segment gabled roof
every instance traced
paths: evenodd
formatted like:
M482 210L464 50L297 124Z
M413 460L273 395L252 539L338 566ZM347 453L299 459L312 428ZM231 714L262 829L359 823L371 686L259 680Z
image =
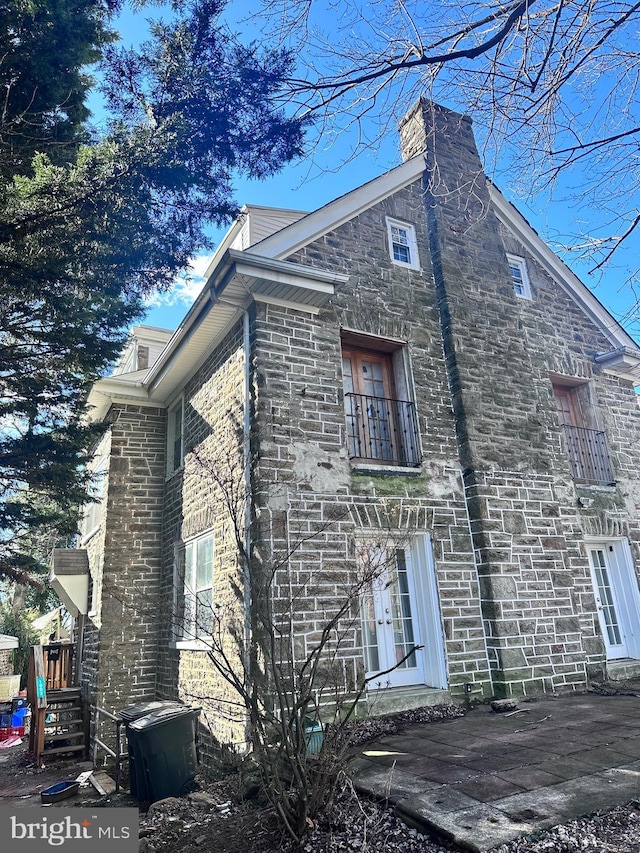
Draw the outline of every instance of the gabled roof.
M251 206L245 208L222 241L207 272L208 281L178 328L171 336L161 355L148 371L109 377L94 384L88 403L94 406L93 419L102 418L113 400L140 404L166 406L254 299L317 313L348 275L289 262L284 259L422 177L425 169L424 155L420 154L309 214L283 210L280 217L276 208L258 208L265 223L290 223L242 251L232 246L237 246ZM515 207L489 181L489 191L495 215L516 237L541 266L578 305L611 343L611 349L596 356L604 369L635 382L640 381L640 352L636 343L580 280L546 245Z
M321 237L420 178L425 169L424 155L420 154L388 171L382 175L341 196L249 248L248 253L255 253L266 257L283 258Z

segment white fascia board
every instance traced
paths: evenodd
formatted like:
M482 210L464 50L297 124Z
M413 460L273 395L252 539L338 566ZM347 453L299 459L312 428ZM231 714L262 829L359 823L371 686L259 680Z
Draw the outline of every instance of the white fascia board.
M19 639L11 635L4 634L0 634L0 650L11 650L15 649L19 647Z
M86 416L90 422L98 422L104 419L112 404L119 402L127 404L142 405L158 405L149 400L148 391L143 387L142 380L146 372L137 370L135 374L124 374L124 376L137 376L136 381L124 380L121 375L101 379L94 383L88 395L86 406Z
M638 345L575 274L569 268L544 242L536 233L526 220L492 183L488 182L489 193L495 213L499 220L512 231L517 238L541 265L602 331L615 347L628 347L636 351Z
M632 382L636 386L640 381L640 351L636 348L632 349L628 347L620 347L609 352L597 354L594 359L597 363L602 365L603 370L607 373L618 376Z
M226 252L233 241L238 235L245 223L249 212L249 208L246 204L241 209L238 215L229 229L226 233L217 247L205 272L204 277L208 282L217 267L220 263Z
M229 250L228 255L234 262L234 274L281 283L286 283L293 287L310 288L332 296L336 285L346 283L349 275L323 269L274 259L270 257L256 256L247 251Z
M150 404L163 405L175 391L175 379L164 384L171 392L160 391L158 386L176 369L182 381L192 374L206 355L201 348L189 354L186 349L194 333L205 324L211 324L207 353L212 350L237 320L240 312L252 301L254 293L264 302L270 302L269 294L259 290L266 283L278 284L289 290L285 298L281 295L290 306L312 313L334 293L336 287L348 280L347 274L262 257L239 250L227 249L210 276L207 287L199 296L160 357L149 370L144 380L144 387L148 390Z
M329 203L246 250L250 254L258 254L264 257L277 258L285 257L326 234L418 179L424 172L425 166L424 154L419 154L382 175Z
M142 324L131 328L130 333L138 339L142 339L159 343L166 343L170 338L173 332L170 330L159 327L151 326Z

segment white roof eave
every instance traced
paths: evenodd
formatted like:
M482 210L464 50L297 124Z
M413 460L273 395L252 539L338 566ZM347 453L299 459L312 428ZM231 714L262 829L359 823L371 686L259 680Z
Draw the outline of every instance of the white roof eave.
M288 256L343 224L421 177L425 170L425 159L423 154L419 154L378 177L351 191L278 231L247 249L247 254L257 254L263 257L280 258Z
M15 636L4 634L0 634L0 650L11 650L15 649L19 647L19 639Z
M95 407L96 415L105 414L111 402L118 400L147 405L167 405L187 379L239 318L253 300L268 302L316 313L335 292L336 287L348 280L347 274L262 257L237 250L227 249L210 276L207 286L200 293L181 324L172 336L161 356L145 374L143 381L134 385L122 381L120 377L111 377L94 384L88 402Z

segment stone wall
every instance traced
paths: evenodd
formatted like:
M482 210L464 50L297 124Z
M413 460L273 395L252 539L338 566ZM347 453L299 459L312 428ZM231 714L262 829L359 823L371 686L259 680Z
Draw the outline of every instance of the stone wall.
M453 694L462 698L466 684L476 697L491 694L477 575L459 463L455 429L431 270L422 185L417 181L289 257L290 261L349 272L349 280L317 317L273 306L259 306L256 312L255 347L259 457L255 475L259 511L268 517L269 545L267 560L277 560L278 550L295 547L301 525L310 542L295 549L291 564L294 578L310 579L296 586L296 637L314 639L338 606L345 576L355 572L354 555L357 541L375 534L401 537L406 542L424 534L432 541L440 602L439 627L445 642L449 686ZM341 330L403 342L403 355L417 408L423 464L419 469L392 471L352 464L347 457L341 354ZM391 263L386 227L386 216L414 225L422 269L412 270ZM343 630L340 654L346 686L362 674L363 654L359 619ZM284 603L291 598L290 578L283 572L276 594ZM323 577L324 592L313 581ZM407 698L399 695L397 708Z
M158 691L161 698L175 698L202 707L203 749L210 764L216 757L212 746L222 744L232 746L245 741L243 712L238 706L238 697L214 669L208 656L213 644L185 636L182 618L184 548L186 542L204 533L213 532L215 545L213 595L216 613L225 627L236 626L243 631L242 573L235 541L235 525L242 533L244 526L244 475L243 444L244 414L244 355L242 326L239 322L184 387L184 465L166 481L162 538L163 559L161 652L158 663ZM237 664L238 645L230 634L225 639L224 653ZM223 499L223 489L231 496L232 511Z
M593 361L596 354L611 349L611 343L571 296L535 262L523 247L493 215L469 120L422 102L403 130L408 153L415 151L422 132L429 170L425 179L425 195L443 340L472 523L491 661L497 691L506 693L585 686L586 666L601 670L604 659L584 541L584 534L623 535L638 542L637 518L640 416L631 384L604 374ZM590 427L605 430L617 484L614 488L574 485L553 395L550 373L588 382L581 390L589 406ZM505 251L526 258L533 300L518 298L512 290Z
M112 713L127 705L155 698L158 646L159 587L161 560L160 546L165 465L166 415L163 410L149 407L117 405L110 411L110 461L103 507L104 524L85 545L89 553L93 586L97 586L94 599L95 608L86 620L83 674L83 691L89 701ZM106 742L113 742L113 724L101 721L94 732Z
M79 545L86 549L90 571L88 613L84 624L82 658L80 678L83 700L89 706L98 704L98 675L100 659L100 617L107 517L107 499L109 484L109 470L107 469L103 486L103 494L104 498L97 516L98 526L80 541ZM111 430L104 435L96 448L94 460L110 456L111 450Z
M243 715L234 693L208 660L209 644L184 637L180 628L185 544L210 530L215 538L214 593L222 626L234 626L241 643L249 614L255 629L268 603L284 631L283 657L302 662L355 585L359 543L381 536L404 547L419 539L431 542L439 605L432 626L445 647L447 687L456 698L585 688L587 672L602 672L605 659L587 558L585 536L628 537L637 565L640 554L640 413L631 384L602 372L593 355L611 348L610 342L558 282L549 276L494 216L469 120L421 102L402 127L406 157L425 151L428 174L286 258L295 263L348 273L349 280L317 315L261 302L248 310L251 357L247 365L241 322L184 384L184 465L166 478L166 412L137 406L115 406L113 416L105 527L88 544L99 602L85 635L85 683L91 696L110 710L147 697L177 698L202 706L208 759L216 744L240 745L245 739ZM396 349L396 366L416 407L422 464L418 467L378 466L348 459L342 367L342 339L359 340ZM593 488L573 482L551 385L551 374L581 381L593 424L605 431L617 484ZM339 620L332 654L341 691L349 693L362 678L364 653L358 603L355 598ZM236 533L244 540L244 452L251 450L252 613L248 614L244 569L239 560ZM414 226L421 267L413 270L391 262L386 216ZM533 300L515 296L505 253L525 257ZM238 642L227 631L223 650L240 667ZM249 394L251 435L244 434L245 392ZM411 702L424 695L413 684ZM408 698L396 692L398 708Z

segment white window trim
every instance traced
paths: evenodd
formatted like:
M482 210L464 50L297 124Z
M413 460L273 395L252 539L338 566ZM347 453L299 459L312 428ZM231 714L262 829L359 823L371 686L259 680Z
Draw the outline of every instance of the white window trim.
M184 463L184 397L182 396L167 409L167 453L166 476L170 477L182 468ZM176 436L173 415L179 407L181 412L180 425L180 442L181 446L180 455L180 465L174 466L174 447Z
M388 241L388 247L390 258L393 264L404 268L417 270L421 269L419 258L415 228L413 225L402 221L386 217ZM393 227L398 227L403 229L407 232L408 248L411 261L407 263L394 258L392 230Z
M104 509L104 500L106 496L106 488L109 465L109 456L103 453L94 463L89 486L89 494L97 499L84 505L81 526L80 544L82 545L89 541L95 534L99 530ZM87 524L92 521L91 527Z
M511 278L513 290L516 297L523 299L532 300L533 298L529 280L527 266L525 258L518 256L507 254L507 260L510 265L518 267L520 271L523 290L523 293L518 293L515 288L515 284L512 276Z
M215 538L212 529L187 540L182 547L179 542L174 545L173 602L173 640L172 647L180 649L209 649L210 645L205 637L197 635L198 631L196 611L193 604L193 622L187 624L188 600L195 602L198 593L210 589L213 608L213 595L215 552ZM211 539L211 574L210 578L211 586L203 587L201 591L196 589L197 564L195 558L192 562L191 576L187 577L187 553L190 548L194 548L196 556L199 543L206 541Z

